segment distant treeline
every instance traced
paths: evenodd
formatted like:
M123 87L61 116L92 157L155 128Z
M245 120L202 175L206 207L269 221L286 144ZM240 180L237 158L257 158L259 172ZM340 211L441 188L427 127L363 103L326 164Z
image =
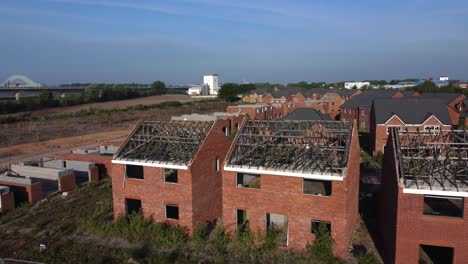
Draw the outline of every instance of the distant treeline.
M131 85L123 84L97 84L89 85L83 94L75 95L71 94L64 97L63 98L49 91L43 91L39 96L22 98L18 101L4 100L6 101L0 101L0 114L6 114L15 113L23 111L28 111L54 107L70 106L98 102L102 102L129 99L148 96L165 94L167 91L165 84L160 81L154 81L150 87L135 87Z
M433 82L427 80L418 86L406 88L406 90L415 91L416 91L420 93L458 93L463 94L468 97L468 89L464 89L451 83L449 83L449 85L438 88Z

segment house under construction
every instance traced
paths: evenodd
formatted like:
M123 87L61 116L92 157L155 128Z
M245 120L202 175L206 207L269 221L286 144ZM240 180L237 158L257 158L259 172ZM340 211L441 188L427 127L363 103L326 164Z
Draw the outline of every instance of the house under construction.
M443 131L439 133L430 133L418 131L409 132L392 129L385 152L380 210L379 214L381 233L383 237L383 258L389 263L445 263L465 263L468 258L468 225L466 212L468 211L468 132L461 130Z
M254 231L262 231L266 233L271 230L279 232L278 243L289 248L302 249L309 243L313 243L317 226L322 222L328 227L335 242L334 253L341 257L346 257L352 232L357 224L358 216L359 164L359 145L356 125L335 121L252 120L248 120L242 127L237 136L224 165L222 188L223 200L223 224L228 231L243 230L247 225Z
M127 215L141 210L145 216L159 222L170 222L186 227L191 233L198 224L204 225L215 222L221 215L221 166L232 142L229 140L232 118L238 117L220 117L212 121L196 121L207 118L198 116L184 117L184 121L145 121L138 124L113 158L112 178L114 209L115 216Z

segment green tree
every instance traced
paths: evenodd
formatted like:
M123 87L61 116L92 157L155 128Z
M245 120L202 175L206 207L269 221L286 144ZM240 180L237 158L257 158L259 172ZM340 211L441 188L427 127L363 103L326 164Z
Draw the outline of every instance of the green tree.
M240 99L239 98L238 96L240 88L238 84L232 83L224 83L218 93L218 98L228 102L234 102Z
M166 86L164 82L157 80L159 81L154 81L151 85L152 93L155 94L165 94L166 92Z

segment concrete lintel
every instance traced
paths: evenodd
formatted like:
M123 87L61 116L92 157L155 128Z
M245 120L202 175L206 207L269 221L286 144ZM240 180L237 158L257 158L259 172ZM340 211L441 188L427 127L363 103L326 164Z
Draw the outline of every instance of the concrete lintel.
M428 195L441 196L460 197L468 197L468 192L448 191L438 190L434 190L416 189L404 188L402 193L415 194Z
M132 165L150 167L154 167L163 168L174 169L187 170L188 168L188 166L179 165L163 163L151 162L138 161L118 160L112 160L112 164Z
M309 179L322 180L332 181L331 180L339 181L343 181L345 177L333 175L306 173L286 171L278 171L263 169L257 169L237 167L233 167L225 166L224 169L225 171L229 171L245 173L260 174L274 175L278 176L297 177Z

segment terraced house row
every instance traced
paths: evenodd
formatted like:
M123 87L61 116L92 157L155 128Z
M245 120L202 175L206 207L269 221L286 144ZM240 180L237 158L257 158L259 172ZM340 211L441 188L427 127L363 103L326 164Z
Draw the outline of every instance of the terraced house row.
M271 229L278 233L278 243L286 248L301 250L314 243L316 227L322 223L328 228L334 242L334 253L343 259L347 256L353 232L359 223L359 199L360 153L358 120L338 121L314 108L299 108L295 102L277 103L273 102L230 106L226 112L207 115L196 114L173 117L171 121L143 121L138 123L113 158L108 172L112 177L114 209L115 217L142 211L144 216L157 222L166 222L184 226L190 234L198 225L213 225L220 222L229 233L247 228L267 234ZM466 263L468 224L466 220L468 189L468 132L463 129L454 130L451 111L463 108L463 101L450 99L410 97L373 99L371 123L376 126L374 147L385 150L377 210L378 220L376 238L378 248L385 263ZM418 109L409 110L416 105Z
M141 210L146 217L158 222L167 222L186 227L190 234L199 225L212 225L221 220L226 230L234 232L248 225L252 230L266 233L269 229L278 232L278 243L286 248L303 249L315 240L315 227L322 222L328 227L335 242L334 251L339 257L346 257L352 233L358 222L359 154L359 143L355 125L329 120L314 121L282 120L253 120L242 114L214 115L208 116L194 115L174 118L170 121L144 121L138 124L113 159L112 177L114 208L115 217L132 213Z

